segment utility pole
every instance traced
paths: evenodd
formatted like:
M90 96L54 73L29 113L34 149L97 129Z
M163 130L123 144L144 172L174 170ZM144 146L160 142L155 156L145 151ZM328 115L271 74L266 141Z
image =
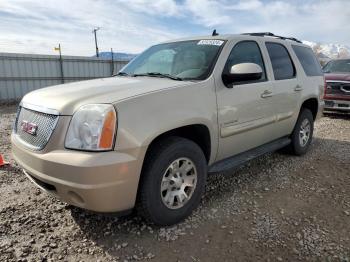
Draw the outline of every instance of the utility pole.
M64 82L64 75L63 66L63 62L61 50L61 46L59 43L58 49L56 46L54 49L55 51L59 51L59 62L60 66L61 80L62 85Z
M111 74L113 77L114 71L114 56L113 58L114 55L112 47L111 49Z
M97 41L97 36L96 32L101 28L99 27L95 28L93 30L95 41L96 53L96 57L99 57L99 53Z

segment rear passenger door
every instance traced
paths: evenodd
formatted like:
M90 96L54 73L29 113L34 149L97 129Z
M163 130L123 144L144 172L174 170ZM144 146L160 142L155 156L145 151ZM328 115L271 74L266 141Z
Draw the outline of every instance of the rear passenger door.
M277 138L291 134L295 123L295 114L298 114L298 103L301 96L302 87L298 79L295 65L294 64L289 51L285 45L277 42L265 42L266 47L273 73L273 77L274 95L272 101L276 117L275 127L272 131L271 135L275 138Z

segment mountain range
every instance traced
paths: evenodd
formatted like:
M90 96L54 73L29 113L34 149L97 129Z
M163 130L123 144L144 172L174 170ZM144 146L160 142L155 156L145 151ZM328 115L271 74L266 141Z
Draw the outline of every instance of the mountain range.
M133 59L138 54L123 53L119 52L113 52L113 58L114 60L125 61L129 61ZM100 52L99 55L99 57L106 59L111 59L112 57L112 53L110 52Z
M326 44L322 43L318 43L309 41L301 41L305 44L311 47L316 54L319 59L322 60L341 58L350 58L350 47L345 45L330 43Z

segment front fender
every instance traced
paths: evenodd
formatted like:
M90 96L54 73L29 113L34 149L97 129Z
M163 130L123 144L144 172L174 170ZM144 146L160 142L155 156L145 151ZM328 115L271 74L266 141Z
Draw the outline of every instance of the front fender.
M158 92L143 95L118 102L115 106L118 112L118 129L115 150L120 151L135 151L136 154L140 148L147 148L155 138L164 133L177 128L189 125L198 124L205 125L209 129L211 141L211 157L210 162L214 161L217 150L218 130L216 100L215 89L213 80L209 78L205 81L200 82L189 85L162 90Z

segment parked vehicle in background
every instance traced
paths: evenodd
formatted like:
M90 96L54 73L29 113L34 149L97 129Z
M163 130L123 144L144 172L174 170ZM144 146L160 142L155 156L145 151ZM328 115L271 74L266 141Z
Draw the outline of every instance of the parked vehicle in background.
M285 147L291 154L302 155L306 153L312 140L314 122L323 105L324 77L320 65L311 49L296 39L276 36L270 33L255 33L239 35L216 35L197 37L167 42L151 47L133 60L115 77L68 84L41 89L26 95L21 102L11 139L13 155L29 179L42 189L75 206L101 212L111 212L131 210L135 207L144 218L160 225L171 225L184 219L197 207L204 192L207 174L225 171L263 154Z
M338 111L346 112L350 112L350 59L336 59L328 62L323 68L325 75L326 83L326 87L324 96L325 104L325 110Z

